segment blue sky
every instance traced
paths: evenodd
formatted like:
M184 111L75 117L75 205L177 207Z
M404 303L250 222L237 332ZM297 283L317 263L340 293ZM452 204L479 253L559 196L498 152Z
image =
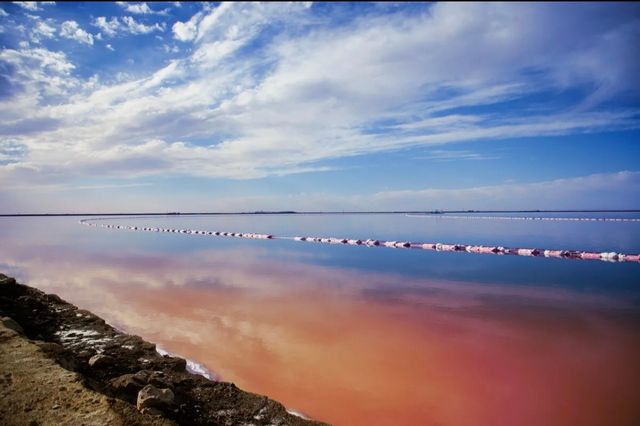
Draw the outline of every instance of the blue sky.
M247 210L561 208L640 208L640 146L640 8L637 4L583 3L558 4L412 3L108 3L2 2L0 10L0 212Z

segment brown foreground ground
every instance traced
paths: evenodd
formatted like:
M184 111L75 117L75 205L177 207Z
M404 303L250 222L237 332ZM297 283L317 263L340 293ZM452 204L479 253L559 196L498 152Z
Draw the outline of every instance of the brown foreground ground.
M53 295L16 283L14 279L0 275L0 425L172 425L315 425L322 424L292 415L281 404L266 397L242 391L231 383L212 381L185 371L186 361L180 358L158 354L154 345L141 339L118 331L90 312L81 310Z

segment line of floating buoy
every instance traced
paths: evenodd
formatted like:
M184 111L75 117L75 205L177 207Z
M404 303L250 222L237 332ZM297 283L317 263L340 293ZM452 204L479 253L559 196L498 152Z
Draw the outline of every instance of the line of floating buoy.
M510 255L516 256L585 260L596 260L612 262L640 262L640 254L628 254L612 252L596 252L573 250L543 249L531 248L513 248L498 246L491 246L460 244L428 243L401 241L388 241L373 239L366 240L328 237L307 237L303 236L289 237L278 237L271 234L231 232L155 227L144 227L125 225L117 225L105 223L94 223L104 219L84 219L79 222L84 225L109 229L149 232L170 233L209 236L232 237L254 239L283 239L304 242L372 247L384 247L402 249L416 249L446 252L462 252L482 254Z
M211 231L188 229L154 227L143 227L123 225L117 225L102 223L99 224L91 222L88 220L81 220L80 223L85 225L110 229L151 232L174 233L197 235L220 236L245 238L258 239L270 239L274 238L273 235L267 234L231 232ZM100 219L90 219L93 220L102 220Z
M410 217L430 218L461 219L490 220L521 220L544 221L569 221L592 222L640 222L640 218L626 218L582 217L548 217L526 216L483 216L471 215L465 216L461 215L439 214L405 214Z

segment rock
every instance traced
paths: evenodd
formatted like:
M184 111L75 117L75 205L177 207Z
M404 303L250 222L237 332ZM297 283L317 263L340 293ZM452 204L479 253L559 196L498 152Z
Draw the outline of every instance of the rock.
M77 359L69 351L65 350L63 346L59 344L51 342L36 342L36 345L49 357L55 360L62 366L66 369L71 371L75 371L79 369L80 365Z
M77 356L80 358L85 359L83 358L90 359L93 354L93 352L89 350L83 350L79 352L78 352Z
M168 355L162 355L162 361L163 369L168 369L175 372L181 372L186 370L186 361L185 359Z
M3 325L8 328L13 330L22 335L26 334L25 333L24 330L16 321L9 317L3 317L1 320Z
M95 368L100 368L109 365L113 363L113 358L109 357L111 356L100 354L98 354L91 357L88 362L89 366Z
M173 390L173 386L169 378L165 377L165 374L161 371L154 371L148 378L148 383L159 388L168 388Z
M112 388L118 392L123 392L130 395L136 395L148 382L149 373L143 370L133 374L125 374L114 379L110 381Z
M58 295L54 294L48 294L46 297L50 300L48 301L54 302L59 304L63 304L65 303Z
M0 275L0 285L6 284L7 285L14 285L16 284L16 280L14 278L5 276L6 275Z
M142 412L146 409L152 408L159 409L167 408L174 404L174 400L175 398L173 392L169 389L159 389L152 385L147 385L139 391L137 399L137 409Z
M141 411L142 414L145 414L153 416L163 416L163 412L161 410L154 408L143 408Z

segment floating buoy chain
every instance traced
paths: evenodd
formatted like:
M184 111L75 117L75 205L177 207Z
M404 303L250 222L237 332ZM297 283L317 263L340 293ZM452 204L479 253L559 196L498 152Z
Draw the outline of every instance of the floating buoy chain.
M105 223L95 223L109 218L100 218L96 219L83 219L78 222L84 225L109 229L149 232L174 233L207 236L232 237L254 239L284 239L305 242L373 247L383 247L403 249L417 249L450 252L468 252L468 253L542 257L568 259L589 260L597 260L613 262L640 262L640 254L627 254L612 252L595 252L575 250L542 249L520 248L513 248L498 246L491 246L460 244L428 243L421 243L401 241L387 241L372 239L365 240L327 237L278 237L271 234L214 231L157 227L122 225L117 225Z

